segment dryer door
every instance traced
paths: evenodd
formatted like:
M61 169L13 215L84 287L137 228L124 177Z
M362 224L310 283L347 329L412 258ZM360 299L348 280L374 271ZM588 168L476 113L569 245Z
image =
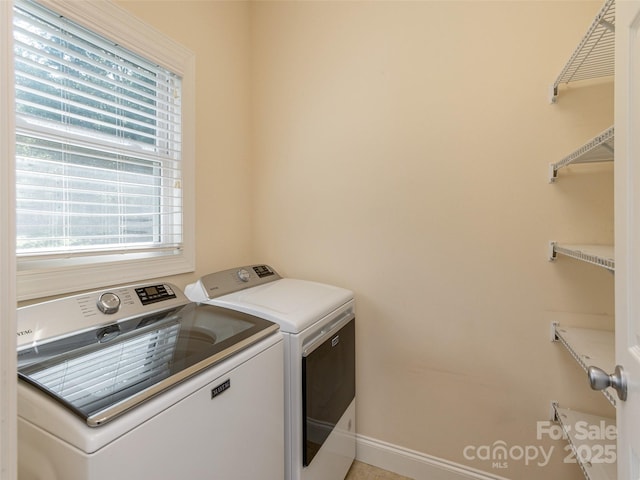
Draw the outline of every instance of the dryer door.
M302 362L303 418L303 465L308 466L355 397L355 316L350 310L347 315L340 318L308 346L304 350Z

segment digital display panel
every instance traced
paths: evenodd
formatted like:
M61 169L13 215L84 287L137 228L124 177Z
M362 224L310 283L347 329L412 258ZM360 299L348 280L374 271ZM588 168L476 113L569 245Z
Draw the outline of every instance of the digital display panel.
M253 269L258 276L260 278L264 278L263 277L272 275L275 273L274 272L270 270L268 266L264 265L259 265L261 266L254 266Z
M176 298L174 293L169 286L165 285L152 285L148 286L136 288L136 292L142 304L145 305L163 300L172 298Z

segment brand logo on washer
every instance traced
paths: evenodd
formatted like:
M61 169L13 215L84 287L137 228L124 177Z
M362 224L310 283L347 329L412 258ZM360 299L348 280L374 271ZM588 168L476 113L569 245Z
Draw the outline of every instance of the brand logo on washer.
M215 387L211 390L211 399L221 394L230 388L230 379L227 379L226 381L219 385Z
M338 344L340 340L340 336L338 335L332 339L331 342L331 346L334 347Z
M31 334L33 333L33 331L32 329L28 329L26 330L25 330L17 332L17 335L18 337Z

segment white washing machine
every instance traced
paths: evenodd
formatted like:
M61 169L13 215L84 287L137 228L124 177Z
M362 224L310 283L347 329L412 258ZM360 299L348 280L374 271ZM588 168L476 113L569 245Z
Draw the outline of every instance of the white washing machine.
M284 338L285 456L285 480L343 480L355 457L356 446L355 427L355 308L353 292L342 288L304 280L283 278L268 265L252 265L209 274L185 288L185 293L191 300L224 307L253 315L279 324Z
M116 479L193 480L283 480L284 435L282 362L284 345L277 324L239 311L190 302L175 286L167 283L118 287L112 290L67 297L18 309L18 480L112 480Z

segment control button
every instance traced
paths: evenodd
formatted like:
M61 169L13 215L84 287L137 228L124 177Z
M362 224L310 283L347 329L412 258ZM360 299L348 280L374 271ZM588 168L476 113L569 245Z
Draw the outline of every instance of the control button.
M115 313L119 310L121 302L120 298L116 294L109 292L107 292L100 295L97 302L97 306L100 311L105 314L111 314Z
M243 282L248 282L250 279L250 273L246 269L242 269L237 272L237 274L238 278Z

